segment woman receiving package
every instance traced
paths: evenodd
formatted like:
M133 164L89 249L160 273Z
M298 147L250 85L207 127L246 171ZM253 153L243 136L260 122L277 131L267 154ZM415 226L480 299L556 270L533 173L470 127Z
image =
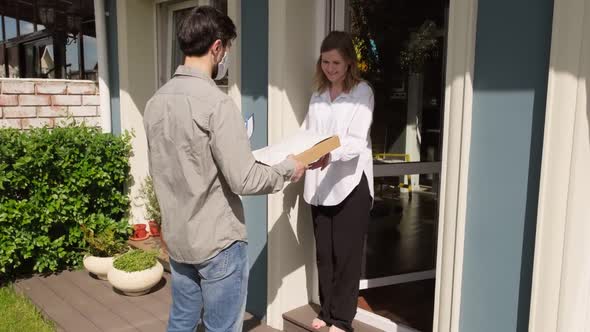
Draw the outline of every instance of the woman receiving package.
M316 70L316 90L311 98L308 113L303 125L304 129L327 135L338 135L341 143L340 147L311 165L306 173L304 198L311 206L314 226L321 307L318 317L311 324L316 330L329 324L331 332L353 330L351 325L356 313L363 246L373 197L373 170L370 134L374 102L373 92L370 86L360 78L352 38L345 32L333 31L323 40Z

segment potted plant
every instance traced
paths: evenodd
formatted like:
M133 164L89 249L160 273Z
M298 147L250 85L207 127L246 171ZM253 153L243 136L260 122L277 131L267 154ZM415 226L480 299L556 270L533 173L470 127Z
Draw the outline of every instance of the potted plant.
M115 258L113 262L113 267L108 273L108 279L112 286L129 296L137 296L145 294L161 280L164 271L161 263L157 260L158 252L154 251L147 251L136 249L128 252Z
M151 176L147 176L141 186L140 191L140 196L144 201L145 206L146 210L146 216L149 221L149 230L152 236L156 237L160 236L161 217L160 208L154 189L153 182Z
M116 225L112 224L107 226L102 231L98 232L81 225L84 235L85 241L88 245L86 254L83 259L83 264L86 270L101 280L107 280L107 273L111 270L114 256L123 252L128 248L122 240L116 238Z

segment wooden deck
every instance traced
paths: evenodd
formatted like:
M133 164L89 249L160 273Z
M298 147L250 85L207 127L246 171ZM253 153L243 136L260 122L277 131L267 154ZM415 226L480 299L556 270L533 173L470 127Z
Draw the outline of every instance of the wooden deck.
M107 281L103 281L93 278L85 271L67 271L47 277L37 276L15 282L15 288L29 298L40 310L45 316L56 324L58 331L71 332L128 331L161 332L166 330L169 307L171 303L170 275L166 272L163 279L150 293L143 296L135 297L126 296L115 291ZM276 331L263 325L251 315L246 314L243 331L264 332Z

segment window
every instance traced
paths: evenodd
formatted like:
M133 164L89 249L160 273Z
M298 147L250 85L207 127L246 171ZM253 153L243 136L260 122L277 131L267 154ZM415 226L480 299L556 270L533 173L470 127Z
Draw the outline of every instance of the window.
M0 65L0 77L31 78L89 79L96 80L98 66L97 61L96 38L93 0L0 0Z
M207 5L212 6L227 14L227 0L192 0L190 1L174 1L161 4L158 9L159 13L158 30L159 41L158 45L159 67L159 82L161 86L172 77L177 67L183 63L184 57L176 37L177 27L184 17L195 7ZM226 93L228 89L228 75L225 78L216 82L219 87Z
M4 20L4 25L6 30L5 32L5 36L2 40L7 40L12 39L17 37L17 26L16 19L7 16L3 18Z

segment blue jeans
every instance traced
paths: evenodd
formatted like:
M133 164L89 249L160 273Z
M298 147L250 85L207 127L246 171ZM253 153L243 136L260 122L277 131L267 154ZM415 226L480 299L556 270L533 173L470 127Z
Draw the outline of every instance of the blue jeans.
M172 278L171 282L172 294L172 303L170 311L167 332L194 332L201 321L201 311L204 307L202 321L207 332L241 332L242 328L247 292L249 269L247 255L247 243L239 241L233 244L209 260L200 264L191 264L179 263L170 259Z

